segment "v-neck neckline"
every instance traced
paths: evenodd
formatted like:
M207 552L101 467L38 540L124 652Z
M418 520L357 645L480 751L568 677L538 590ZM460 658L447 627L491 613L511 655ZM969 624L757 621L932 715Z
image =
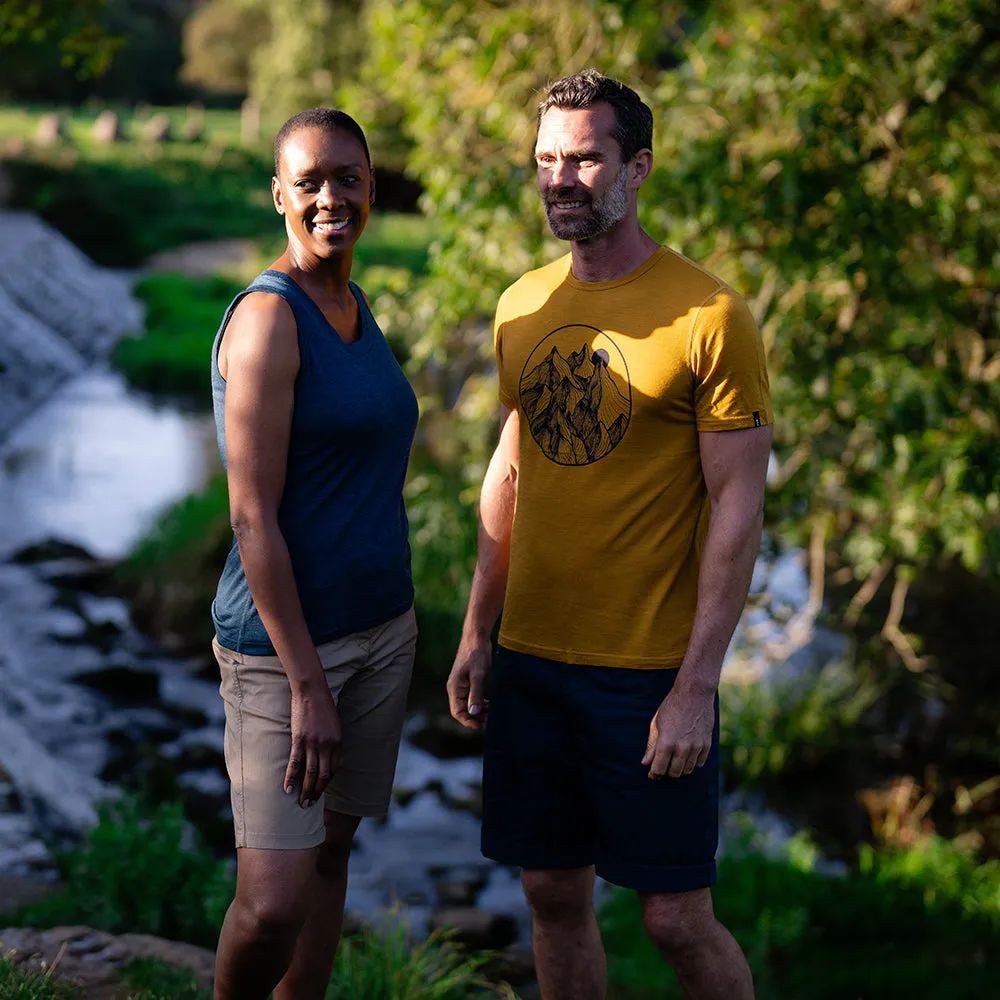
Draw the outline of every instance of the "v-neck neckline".
M359 338L351 343L346 342L316 302L302 286L290 275L285 272L274 269L267 269L266 273L279 275L291 282L316 316L325 326L343 349L353 354L358 354L368 351L373 340L373 333L366 321L367 308L360 291L351 280L347 284L358 308L358 316Z

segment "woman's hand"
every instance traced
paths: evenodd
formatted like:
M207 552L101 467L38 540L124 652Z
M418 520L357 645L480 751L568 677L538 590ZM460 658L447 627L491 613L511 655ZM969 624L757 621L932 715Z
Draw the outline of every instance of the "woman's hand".
M338 709L324 680L313 687L302 689L293 688L291 706L291 751L284 781L284 792L293 794L297 780L301 779L299 805L309 807L321 797L332 778L340 759L342 735Z

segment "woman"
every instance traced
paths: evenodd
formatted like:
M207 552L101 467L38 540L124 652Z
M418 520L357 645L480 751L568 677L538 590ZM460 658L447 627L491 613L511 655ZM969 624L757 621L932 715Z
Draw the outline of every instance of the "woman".
M217 956L215 998L230 1000L306 1000L323 998L341 930L349 851L360 817L384 815L389 804L416 638L403 482L417 417L416 399L370 312L364 293L349 280L354 247L367 221L376 190L367 143L359 124L340 110L317 108L297 114L275 136L274 206L286 220L286 251L239 296L226 313L214 345L212 374L219 445L227 470L234 542L212 606L226 715L226 750L238 851L237 892L223 925Z

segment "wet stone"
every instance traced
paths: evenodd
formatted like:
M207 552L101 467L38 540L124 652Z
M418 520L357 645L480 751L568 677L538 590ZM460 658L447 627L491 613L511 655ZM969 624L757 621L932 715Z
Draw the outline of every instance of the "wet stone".
M97 558L81 546L72 542L57 538L50 538L40 542L26 546L20 549L9 558L11 562L22 565L30 565L65 560L73 560L91 565L98 562Z
M429 926L431 930L446 929L453 931L456 941L468 948L478 950L497 950L505 948L517 940L517 922L509 915L482 910L472 907L450 907L436 911L430 916Z
M154 701L159 696L160 678L156 672L121 664L112 664L98 670L77 674L71 679L76 683L101 693L112 700L127 703Z
M421 726L408 733L408 738L413 745L429 753L439 760L445 760L482 755L482 732L467 729L447 715L437 714L427 718Z

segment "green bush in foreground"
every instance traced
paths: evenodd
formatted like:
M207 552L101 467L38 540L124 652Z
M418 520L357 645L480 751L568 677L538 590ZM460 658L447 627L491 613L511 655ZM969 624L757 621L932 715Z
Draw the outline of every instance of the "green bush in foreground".
M742 945L753 970L759 1000L976 1000L991 994L1000 973L1000 873L996 864L978 865L972 855L957 845L936 838L906 851L868 851L860 866L842 877L823 875L786 860L770 860L758 854L739 852L721 861L718 887L713 893L717 915ZM683 995L670 970L643 933L638 903L633 893L615 892L602 909L601 917L615 997L631 1000L679 998Z
M185 819L180 804L162 805L147 811L135 798L127 797L101 806L99 824L89 832L85 843L59 856L63 887L51 895L20 910L15 916L25 926L46 927L81 924L112 933L146 933L214 948L226 909L233 896L235 884L227 865L214 859Z

